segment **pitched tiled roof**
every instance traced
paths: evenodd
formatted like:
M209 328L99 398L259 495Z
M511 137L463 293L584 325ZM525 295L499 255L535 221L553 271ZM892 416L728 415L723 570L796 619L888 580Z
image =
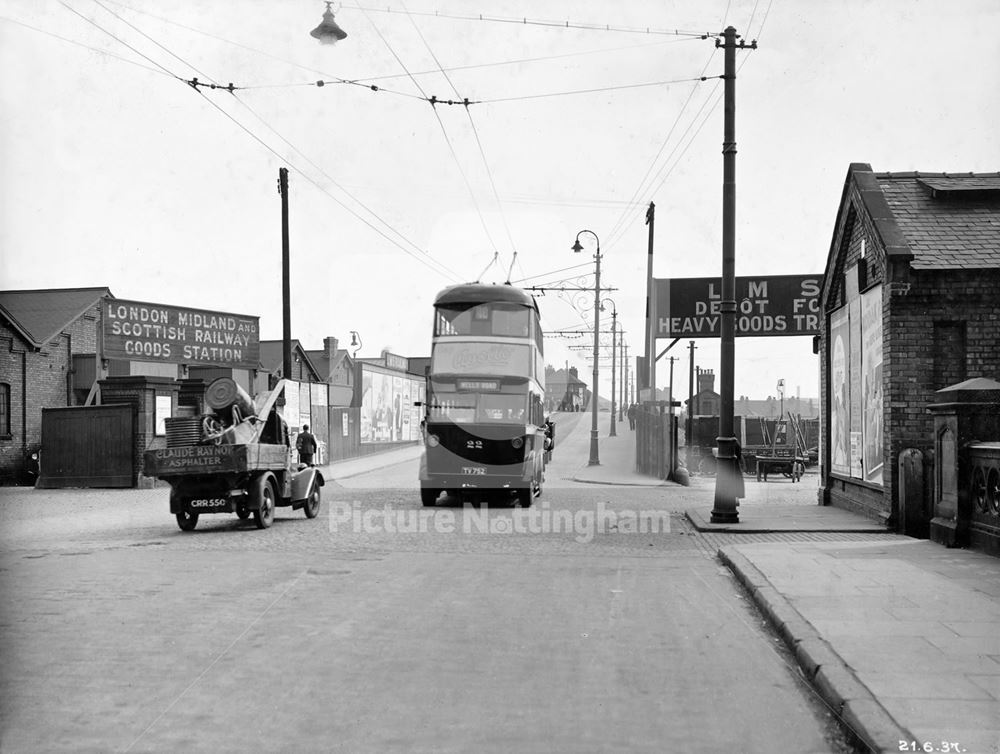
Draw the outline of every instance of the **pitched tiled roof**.
M283 365L283 340L261 340L260 345L260 363L264 369L273 372L279 371ZM305 360L305 364L312 373L322 378L298 339L292 339L290 345L294 356L296 352L300 353Z
M875 177L881 188L896 224L905 237L913 255L911 266L915 269L985 269L1000 268L1000 173L974 174L876 173Z
M0 291L0 311L10 322L12 326L37 348L52 340L63 330L92 307L104 296L114 297L107 287L84 288Z
M582 385L586 386L587 383L570 373L564 369L559 369L546 375L546 382L548 386L559 385Z
M334 369L349 356L349 350L338 348L334 355L334 359L332 363L328 357L328 353L324 350L306 350L305 352L311 362L315 367L321 378L328 381L333 373Z

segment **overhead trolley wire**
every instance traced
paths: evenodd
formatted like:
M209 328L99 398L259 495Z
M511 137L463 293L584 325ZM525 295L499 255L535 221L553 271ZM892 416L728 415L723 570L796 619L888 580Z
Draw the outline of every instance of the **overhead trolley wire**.
M287 162L296 172L352 215L396 247L439 274L449 277L458 282L462 280L461 276L431 257L425 251L422 257L400 243L331 193L305 172L298 168L282 154L273 148L200 90L196 90L204 99L253 139L283 162ZM375 214L377 219L398 235L403 236ZM359 201L360 206L365 206Z
M490 184L513 255L511 267L517 258L517 246L513 238L503 205L496 187L495 181L477 128L469 108L464 107ZM452 79L444 69L436 55L413 18L412 14L407 11L410 22L445 79L451 87L457 97L461 96Z
M100 48L91 46L81 42L51 32L11 18L0 16L0 20L19 25L35 32L49 36L53 38L120 61L140 68L144 70L174 78L178 78L173 74L166 71L160 67L152 67Z
M100 0L93 0L94 3L141 35L143 37L161 49L169 55L181 63L202 76L206 76L209 80L214 81L211 76L209 76L164 46L123 17L108 7Z
M526 17L507 17L478 14L474 16L443 13L436 11L416 13L424 16L447 19L481 21L572 29L600 31L608 31L654 35L696 37L705 36L708 32L673 29L656 29L649 27L628 27L612 26L608 24L585 24L576 22L540 19L530 19ZM341 5L341 8L356 10L395 14L403 12L386 7L381 8Z
M71 12L109 36L156 67L169 76L178 80L183 81L184 79L178 76L161 64L135 48L85 15L81 13L65 2L65 0L60 0L60 4Z
M436 108L434 98L427 98L424 90L408 70L406 66L385 37L366 12L365 16L390 53L409 76L411 81L432 106L432 112L440 127L448 148L466 186L478 215L485 234L494 252L500 253L490 232L472 186L459 160L446 128Z
M367 226L398 248L427 266L435 272L459 282L463 279L450 268L434 259L426 252L421 251L423 256L418 255L382 230L331 193L305 172L295 166L291 165L301 176ZM77 11L62 0L62 5L120 43L156 66L160 71L181 82L191 84L153 59L140 52L123 40L91 19ZM284 162L290 162L261 138L210 98L199 87L193 87L206 101L230 120L260 145ZM338 184L338 188L393 232L416 249L420 248L404 236ZM140 33L176 59L182 59L137 29L135 30ZM305 156L273 129L270 129L280 138L300 155ZM241 102L249 111L254 111Z

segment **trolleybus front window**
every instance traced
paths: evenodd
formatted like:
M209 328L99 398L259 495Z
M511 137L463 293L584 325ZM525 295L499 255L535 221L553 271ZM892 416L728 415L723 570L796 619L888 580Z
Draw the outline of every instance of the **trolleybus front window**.
M530 310L524 307L499 304L480 304L475 306L454 307L438 307L434 335L439 336L460 335L487 335L517 337L528 337L530 322Z

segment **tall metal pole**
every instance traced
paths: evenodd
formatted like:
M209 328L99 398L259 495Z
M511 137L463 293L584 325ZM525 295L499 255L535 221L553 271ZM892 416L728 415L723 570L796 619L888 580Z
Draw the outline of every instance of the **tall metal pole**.
M720 312L721 322L720 391L720 410L719 433L717 439L718 457L714 503L710 518L711 523L739 523L737 496L743 497L738 444L734 431L734 372L735 350L734 344L737 304L735 298L735 211L736 185L735 178L736 158L735 117L736 49L747 46L741 41L738 46L735 27L729 26L724 31L724 44L716 39L716 46L724 47L724 105L723 178L723 245ZM754 41L750 47L757 47Z
M616 308L612 308L612 340L611 373L612 380L611 391L611 405L610 428L609 437L616 437L616 419L615 415L616 409L616 340L617 314Z
M656 400L655 383L655 336L656 330L653 273L653 247L655 216L655 204L650 202L646 215L646 223L649 227L648 238L647 271L646 330L645 356L647 372L647 383L650 390L650 400Z
M623 421L625 415L626 407L628 376L626 371L628 346L624 343L624 337L622 337L622 345L619 351L620 356L619 369L621 377L620 384L620 392L619 413L618 415L619 421ZM621 335L625 336L623 330Z
M678 359L672 356L668 358L670 363L669 372L669 392L668 399L670 403L669 412L673 415L673 394L674 384L673 380L674 368L674 362Z
M588 233L594 237L596 242L595 268L594 305L594 326L592 391L591 402L592 418L589 465L600 465L599 454L598 427L598 395L599 361L600 302L600 268L601 258L599 238L595 232L586 229L578 232L572 250L578 254L583 248L579 241L580 234Z
M695 340L689 341L690 356L689 371L689 394L687 403L687 407L685 427L685 437L687 468L692 471L692 464L693 459L692 450L692 438L693 422L692 418L694 407L694 362Z
M288 169L283 167L279 169L279 192L281 196L282 226L282 301L283 323L282 362L282 375L284 379L292 379L291 330L290 303L290 276L289 243L288 190Z
M598 423L599 345L600 309L600 266L601 256L598 242L597 252L595 256L595 290L594 313L594 337L593 352L594 360L592 376L593 392L591 400L592 418L589 465L600 465L599 454Z

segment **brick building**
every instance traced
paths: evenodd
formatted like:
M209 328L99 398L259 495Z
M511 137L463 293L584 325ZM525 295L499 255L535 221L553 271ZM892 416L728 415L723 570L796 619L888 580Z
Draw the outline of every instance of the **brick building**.
M0 291L0 477L7 482L15 477L27 456L39 447L41 439L41 407L83 405L93 381L93 356L96 352L100 318L100 304L102 297L111 295L109 288L93 288Z
M874 173L868 164L853 163L848 170L826 265L821 301L823 322L818 344L821 360L821 408L823 439L820 502L858 511L914 536L927 536L931 510L928 490L918 511L900 512L900 485L896 465L904 449L916 449L933 458L934 424L927 407L941 400L936 391L976 377L1000 378L1000 174Z
M577 367L571 367L557 370L551 367L547 367L545 380L546 396L546 411L581 411L588 405L589 391L585 382L579 378Z

